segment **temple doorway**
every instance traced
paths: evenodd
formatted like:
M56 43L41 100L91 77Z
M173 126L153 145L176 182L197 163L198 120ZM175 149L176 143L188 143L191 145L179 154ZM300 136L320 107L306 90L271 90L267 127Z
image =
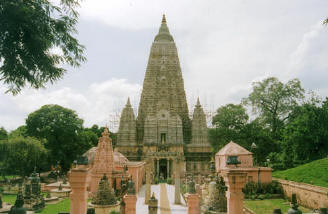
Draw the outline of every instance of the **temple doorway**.
M167 160L165 159L160 159L159 164L159 177L160 181L162 179L167 179Z

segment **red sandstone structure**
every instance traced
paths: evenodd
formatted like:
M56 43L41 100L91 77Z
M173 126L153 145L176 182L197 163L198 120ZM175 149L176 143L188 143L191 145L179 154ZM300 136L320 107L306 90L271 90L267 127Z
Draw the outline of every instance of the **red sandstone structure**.
M243 203L244 195L242 191L243 188L246 182L246 178L247 174L242 167L238 169L225 169L222 173L225 183L228 188L228 191L226 192L227 202L227 213L230 214L242 214L243 212Z
M244 148L237 144L231 141L231 142L224 146L220 151L216 153L215 158L216 172L220 174L227 168L233 168L237 167L239 168L243 168L243 171L247 173L246 178L246 182L252 182L271 183L272 181L272 169L268 167L261 167L253 166L253 153L250 152ZM240 164L236 165L227 165L227 161L229 156L236 156L237 158L240 162Z
M200 195L197 193L188 193L186 194L185 195L185 196L188 208L188 214L199 214L200 212Z
M88 159L90 168L88 178L88 189L91 193L95 193L97 190L99 181L105 173L111 185L115 189L120 189L121 178L127 180L131 177L133 182L135 183L135 188L137 192L142 185L145 178L145 162L130 162L127 158L117 151L113 151L112 145L112 141L109 135L108 129L106 128L101 138L99 138L98 146L92 148L84 154Z
M79 165L69 171L69 180L71 188L70 199L71 199L70 212L72 214L77 214L86 213L87 211L87 201L88 197L87 188L87 178L89 169L87 165Z
M87 212L87 205L88 193L93 194L97 192L100 179L101 179L105 173L112 188L116 189L120 189L121 178L126 180L130 179L134 182L136 191L138 191L144 181L145 169L144 170L145 162L131 162L119 152L113 151L112 142L107 127L99 139L98 146L92 148L86 153L84 155L89 161L87 165L78 165L69 171L69 180L72 191L70 195L71 203L70 214L79 214ZM136 196L127 195L123 198L126 204L126 213L131 214L136 212Z

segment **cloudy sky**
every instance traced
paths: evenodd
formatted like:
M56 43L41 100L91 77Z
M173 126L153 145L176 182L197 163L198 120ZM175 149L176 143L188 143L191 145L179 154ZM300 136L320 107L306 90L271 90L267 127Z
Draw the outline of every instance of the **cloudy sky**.
M58 104L76 111L85 122L85 127L94 124L107 125L111 128L117 126L119 114L129 96L136 111L146 68L150 47L160 25L162 14L166 14L168 25L177 45L184 79L188 103L191 111L198 95L205 109L210 112L222 105L239 102L250 93L251 83L269 76L275 76L284 82L292 78L299 78L306 89L311 89L323 97L328 96L328 26L323 26L322 22L328 15L328 0L236 0L232 1L220 0L162 0L84 0L80 9L79 33L77 37L86 48L87 62L77 69L69 68L63 79L38 91L26 88L17 96L5 94L6 86L0 83L0 127L4 126L8 131L23 125L28 114L46 104Z

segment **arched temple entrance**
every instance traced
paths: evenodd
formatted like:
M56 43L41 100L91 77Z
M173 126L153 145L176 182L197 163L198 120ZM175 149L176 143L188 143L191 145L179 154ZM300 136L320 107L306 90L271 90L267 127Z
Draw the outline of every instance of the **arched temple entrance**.
M162 180L163 180L167 179L171 177L172 164L173 164L171 160L166 158L162 158L158 159L155 159L154 161L155 167L155 171L157 179Z
M167 179L168 177L168 169L167 171L168 167L168 161L165 159L160 159L159 164L159 179Z

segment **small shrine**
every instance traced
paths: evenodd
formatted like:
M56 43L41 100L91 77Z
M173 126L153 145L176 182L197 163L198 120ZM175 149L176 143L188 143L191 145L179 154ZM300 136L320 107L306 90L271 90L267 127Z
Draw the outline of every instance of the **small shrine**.
M94 206L96 214L101 213L109 213L113 211L119 211L120 207L118 206L120 206L114 191L112 187L111 189L107 176L104 174L99 183L98 189L96 194L94 198L92 200L92 205Z
M212 214L219 213L226 213L227 211L227 199L225 193L226 195L227 188L225 185L224 179L222 177L218 176L209 184L209 195L208 200L206 205L207 211L207 212Z
M253 161L253 153L247 150L241 146L236 143L231 141L226 145L218 152L216 153L215 158L215 164L216 172L220 174L226 169L233 168L243 168L244 173L247 173L246 178L246 182L251 182L272 183L272 168L266 167L254 166Z
M45 202L43 197L41 193L41 187L40 178L38 174L36 172L36 168L29 178L25 185L24 190L24 194L23 198L24 202L24 208L26 208L28 210L33 210L35 211L43 209L45 205Z
M12 206L9 212L9 214L26 214L26 209L23 207L24 203L24 199L22 190L22 186L20 184L16 200L14 206Z

